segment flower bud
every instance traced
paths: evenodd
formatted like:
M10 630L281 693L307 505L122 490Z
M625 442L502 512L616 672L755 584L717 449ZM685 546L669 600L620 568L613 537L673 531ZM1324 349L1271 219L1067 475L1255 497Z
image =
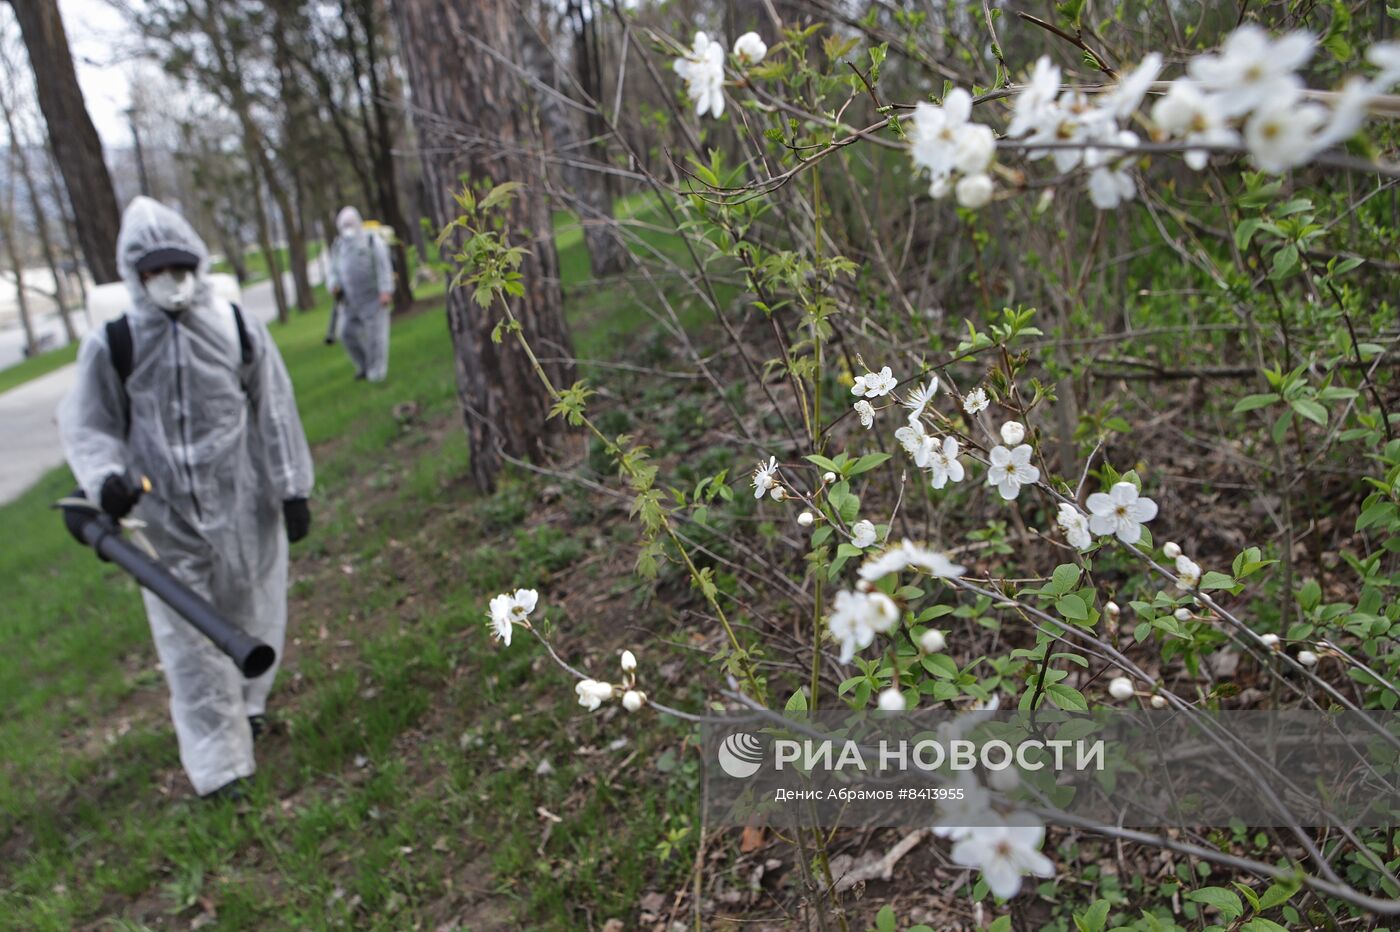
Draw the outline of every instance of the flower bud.
M1315 666L1318 662L1318 655L1311 651L1303 650L1298 653L1297 658L1298 662L1304 666L1309 667Z
M803 511L798 515L797 520L798 524L803 527L808 527L812 525L814 521L814 515L809 511Z
M1181 548L1175 542L1169 541L1163 547L1163 554L1169 559L1174 560L1182 554Z
M1108 691L1111 697L1118 700L1126 700L1131 698L1134 694L1134 688L1132 682L1126 677L1121 676L1113 678L1108 687Z
M1002 424L1000 432L1003 441L1008 447L1013 447L1021 443L1024 439L1026 431L1024 425L1017 421L1009 421Z
M621 667L624 672L634 672L637 666L637 662L634 654L629 650L623 650L621 657Z
M1163 709L1168 706L1168 702L1165 696L1158 694L1154 694L1150 700L1151 707L1155 709Z
M773 500L781 502L787 498L786 490L781 486L775 486L770 493Z
M878 699L878 706L881 711L903 711L906 707L906 702L903 693L896 687L889 687L880 693Z
M823 481L829 484L835 482L837 478L836 473L829 471L823 474Z
M1272 650L1279 650L1280 640L1278 634L1269 633L1261 636L1260 641L1267 647Z
M624 694L621 701L624 708L629 712L633 712L637 711L645 704L646 700L645 694L639 691L633 690L627 690Z
M956 197L960 206L971 209L977 209L985 205L992 199L994 188L992 180L985 172L966 176L957 183L956 189Z
M921 637L919 643L920 649L925 653L929 654L942 652L946 647L946 639L943 633L936 629L928 629Z
M1104 607L1104 614L1110 618L1115 620L1121 615L1121 610L1116 602L1109 600Z
M1192 616L1191 611L1185 607L1180 607L1174 613L1174 617L1179 621L1184 622L1190 620Z

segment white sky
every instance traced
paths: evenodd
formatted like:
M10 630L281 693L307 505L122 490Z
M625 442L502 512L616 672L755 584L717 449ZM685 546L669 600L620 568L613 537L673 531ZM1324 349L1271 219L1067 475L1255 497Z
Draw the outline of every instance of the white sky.
M106 146L125 147L131 145L131 134L125 111L129 104L129 76L141 57L139 40L128 26L123 16L107 4L106 0L57 0L75 62L78 77L88 111L103 142Z

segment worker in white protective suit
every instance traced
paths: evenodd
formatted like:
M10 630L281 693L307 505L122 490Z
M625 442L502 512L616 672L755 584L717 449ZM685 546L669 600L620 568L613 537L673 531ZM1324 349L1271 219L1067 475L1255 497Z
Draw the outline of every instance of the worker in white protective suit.
M390 327L389 311L394 289L393 271L388 247L382 238L365 229L361 216L355 208L347 206L337 216L338 237L331 248L327 286L339 304L339 335L356 371L355 378L378 382L387 377Z
M86 334L79 351L76 384L60 404L58 421L67 461L86 495L116 519L134 513L161 562L181 581L210 601L229 620L283 654L287 609L288 546L309 532L313 466L287 372L271 335L260 321L210 292L206 246L182 216L150 198L138 197L125 209L118 241L118 265L130 293L131 309L124 318ZM171 711L184 767L198 795L240 796L240 783L255 772L253 740L260 732L277 667L246 681L230 659L157 597L142 591L148 618L171 695ZM150 478L150 491L144 494L140 477Z

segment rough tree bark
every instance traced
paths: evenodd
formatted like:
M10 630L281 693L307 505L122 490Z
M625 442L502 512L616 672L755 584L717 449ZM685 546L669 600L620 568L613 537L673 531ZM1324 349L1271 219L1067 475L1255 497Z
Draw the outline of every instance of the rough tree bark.
M77 232L88 267L97 283L117 281L116 244L120 221L118 207L99 138L86 109L56 0L12 0L11 5L18 21L35 78L38 100L49 131L50 140L76 215L82 218Z
M543 357L560 358L573 354L558 284L558 259L552 236L550 209L543 182L543 164L521 154L537 144L531 138L530 95L509 65L480 52L469 37L474 37L508 57L518 54L522 29L513 0L396 0L403 57L412 94L432 223L441 227L457 213L453 193L460 185L457 177L525 182L511 208L513 230L533 236L523 270L525 294L512 304L525 338ZM494 344L490 335L499 314L478 309L466 290L452 290L448 297L448 321L454 348L458 393L470 445L472 478L481 490L492 490L502 462L501 453L542 462L559 435L560 423L546 418L551 401L514 338ZM453 134L462 124L480 128L499 144L464 146ZM574 379L572 365L552 362L544 368L555 385L568 386Z
M14 281L20 318L25 337L25 357L31 357L39 351L33 324L23 274L24 262L18 246L14 210L14 184L6 185L6 202L0 205L0 238L11 267ZM12 150L9 171L13 178L15 168Z

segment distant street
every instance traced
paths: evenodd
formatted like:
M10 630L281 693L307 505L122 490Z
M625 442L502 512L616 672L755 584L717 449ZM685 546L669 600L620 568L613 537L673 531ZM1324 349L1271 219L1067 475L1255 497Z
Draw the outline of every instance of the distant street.
M9 502L21 495L50 470L64 462L55 419L56 407L73 382L77 368L72 364L0 394L0 435L6 438L3 454L0 458L0 505ZM271 281L263 281L243 289L242 308L265 322L276 320L276 310ZM310 269L312 284L321 281L320 263L313 263ZM290 272L284 275L289 298L293 288ZM83 320L85 315L78 311L74 316L75 322ZM52 324L62 328L56 319Z

